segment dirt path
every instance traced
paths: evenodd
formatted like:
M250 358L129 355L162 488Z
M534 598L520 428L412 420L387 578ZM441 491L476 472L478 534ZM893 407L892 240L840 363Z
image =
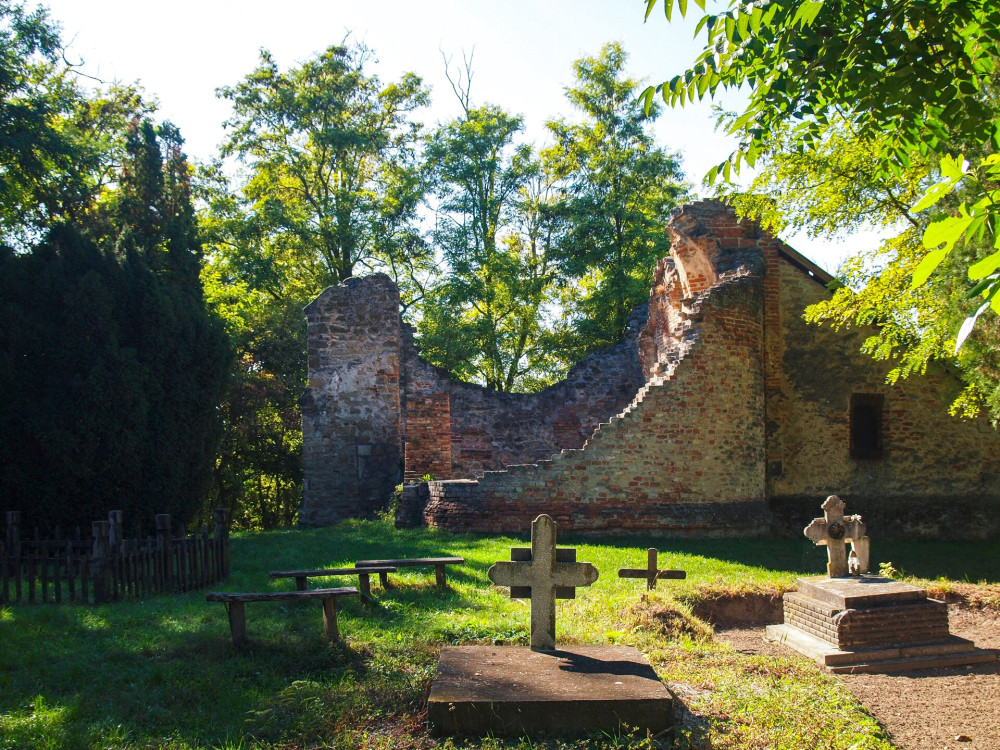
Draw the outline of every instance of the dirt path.
M918 671L881 675L843 675L838 677L890 734L895 744L902 750L936 750L966 748L970 750L1000 750L1000 661L989 665ZM951 630L954 634L972 640L981 648L1000 649L1000 614L951 606L950 611ZM743 652L786 656L795 652L764 641L761 627L717 630L717 637Z

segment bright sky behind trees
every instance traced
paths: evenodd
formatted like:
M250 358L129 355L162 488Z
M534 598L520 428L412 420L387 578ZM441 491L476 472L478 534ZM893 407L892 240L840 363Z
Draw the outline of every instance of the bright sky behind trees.
M397 80L403 71L417 72L432 88L432 104L421 118L428 126L456 117L461 110L446 79L441 51L453 57L453 73L464 54L474 51L473 103L493 103L525 117L528 138L540 146L545 142L544 122L558 115L573 116L562 89L572 81L572 62L585 55L596 55L605 41L620 40L630 55L629 75L655 84L685 70L702 49L701 39L693 40L694 17L667 22L658 11L643 25L645 2L620 0L292 0L283 1L175 0L167 6L126 0L47 0L52 18L61 23L70 61L83 61L83 71L106 81L138 82L160 103L159 118L170 120L180 128L189 157L202 161L214 157L223 138L222 123L229 115L229 103L216 97L215 88L236 83L256 66L260 48L269 49L282 67L291 66L344 39L347 32L376 51L379 63L372 68L385 82ZM732 151L734 141L714 131L715 121L708 102L666 111L654 127L659 143L681 153L688 180L698 186L703 175ZM786 238L796 248L832 271L843 257L875 240L866 235L855 235L840 243L825 243L798 236ZM734 109L739 100L720 101Z

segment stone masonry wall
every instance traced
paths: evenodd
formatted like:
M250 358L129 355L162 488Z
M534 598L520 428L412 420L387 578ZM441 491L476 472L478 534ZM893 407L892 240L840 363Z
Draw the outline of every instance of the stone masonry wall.
M379 274L328 288L306 310L309 329L309 384L302 399L305 490L299 517L302 524L328 524L347 517L367 517L386 507L395 486L405 479L410 482L429 474L436 479L470 477L487 470L547 457L563 448L579 448L600 423L623 409L645 381L636 353L638 335L646 320L645 307L634 311L624 342L589 356L572 368L565 379L537 394L500 393L476 385L452 381L446 372L421 359L410 328L400 320L398 291L388 276Z
M859 353L868 330L833 330L804 323L802 309L826 297L827 273L721 203L709 201L674 210L670 219L671 254L657 265L648 309L637 310L624 343L579 362L562 382L538 394L505 394L450 380L447 373L421 360L409 327L401 324L396 287L383 274L330 288L309 306L309 386L303 398L305 495L300 514L301 523L330 523L346 516L367 516L384 506L395 483L431 474L436 481L406 484L397 520L462 531L520 533L543 511L553 516L564 531L730 536L776 533L797 536L828 494L843 496L851 513L862 513L872 536L986 536L1000 533L1000 439L988 420L957 420L945 410L958 388L956 377L940 368L890 387L884 382L888 366ZM868 459L851 456L852 398L880 404L880 450Z
M404 408L406 412L407 479L430 473L435 479L471 478L485 471L500 469L509 464L529 462L545 458L564 448L579 448L598 425L623 409L645 381L636 354L637 338L646 321L646 311L642 307L633 314L626 337L620 344L589 356L572 368L565 379L540 392L531 394L497 392L473 384L451 381L447 372L421 359L408 326L404 326ZM433 456L411 450L415 424L412 404L430 398L448 404L450 427L450 474L435 469L439 448ZM420 426L422 437L427 427Z
M689 214L676 211L672 225L692 240L685 245L686 257L669 259L657 265L648 324L638 339L642 367L650 378L626 410L600 426L581 450L564 450L550 459L486 473L476 481L430 482L424 519L429 525L456 530L509 533L523 531L537 513L548 512L562 528L579 532L624 533L645 531L668 535L739 536L767 533L771 522L764 502L763 305L762 267L754 238L735 237L727 250L709 232L715 222L725 221L726 209L718 204L701 204ZM695 272L679 273L680 264L687 263Z
M383 273L363 279L354 279L327 289L305 309L308 328L308 386L302 398L304 494L298 521L305 525L325 525L349 517L365 517L384 507L395 485L402 480L402 441L400 375L401 335L399 324L399 295L394 283Z
M801 310L828 295L824 288L788 262L780 263L781 390L768 395L769 442L781 446L775 453L781 460L769 464L768 493L779 533L800 534L805 523L817 514L818 500L834 492L845 500L849 512L862 514L872 537L982 537L1000 533L1000 441L989 419L961 420L947 414L947 407L958 391L958 379L940 367L930 367L926 375L886 385L889 363L874 360L858 351L869 329L834 329L804 323ZM854 393L882 394L882 457L863 459L850 457L850 401Z

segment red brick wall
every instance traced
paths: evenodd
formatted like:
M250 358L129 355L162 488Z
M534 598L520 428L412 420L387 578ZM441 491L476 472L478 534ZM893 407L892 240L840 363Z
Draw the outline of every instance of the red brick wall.
M436 480L452 479L451 452L452 448L451 431L450 401L448 392L437 392L424 395L410 396L406 401L404 480L408 482L415 481L428 474Z

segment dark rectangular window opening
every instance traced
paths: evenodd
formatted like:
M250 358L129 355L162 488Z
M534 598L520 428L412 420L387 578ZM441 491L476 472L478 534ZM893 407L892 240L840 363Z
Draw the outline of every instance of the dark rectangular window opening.
M851 395L850 412L850 456L855 459L878 459L883 457L883 412L884 398L883 394L863 393L856 393Z

